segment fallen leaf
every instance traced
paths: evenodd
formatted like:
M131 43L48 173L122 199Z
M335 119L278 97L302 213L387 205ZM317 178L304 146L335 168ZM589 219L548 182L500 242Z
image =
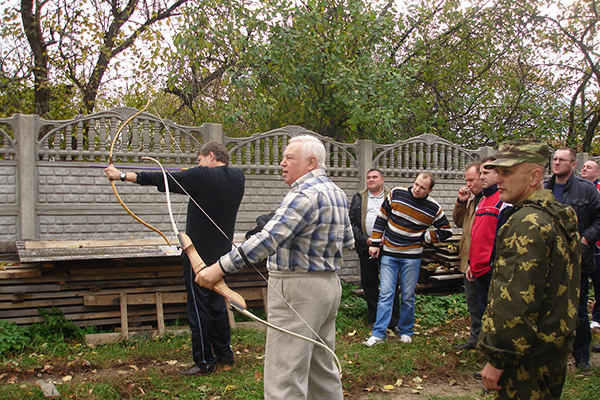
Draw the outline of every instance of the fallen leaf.
M417 376L418 377L414 377L413 380L413 382L417 383L417 384L422 382L422 378L421 378Z
M395 388L395 386L393 385L385 385L383 388L386 390L394 390Z
M173 366L173 365L177 365L178 361L179 360L170 360L166 361L166 364Z
M262 373L260 371L256 371L254 374L254 380L255 382L259 382L262 378Z
M396 387L401 387L403 385L403 381L402 379L398 379L395 384Z
M419 390L413 389L412 388L412 393L414 394L418 394L421 392Z
M417 386L416 389L419 390L423 390L423 387L421 386Z
M449 385L452 386L456 385L456 381L452 379L449 381Z
M129 365L129 369L130 368L134 370L137 371L140 369L135 365Z
M375 387L373 386L367 388L363 388L363 391L371 392L375 390Z
M348 333L347 336L351 337L355 336L356 332L356 330L352 330L354 331Z
M62 380L64 382L69 382L71 381L73 377L71 375L67 375L63 377Z

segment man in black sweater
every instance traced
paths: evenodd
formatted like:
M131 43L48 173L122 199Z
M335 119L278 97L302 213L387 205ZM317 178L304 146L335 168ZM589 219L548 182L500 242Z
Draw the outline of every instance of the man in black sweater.
M187 192L221 229L227 236L226 238L191 199L188 204L186 230L200 256L207 265L211 265L231 250L237 213L244 194L245 177L242 171L228 167L229 157L226 149L218 142L208 142L202 146L198 152L198 167L174 173L169 178L169 191L182 194ZM213 373L218 363L233 365L234 361L233 354L230 344L230 328L224 297L195 283L195 275L188 258L184 252L183 275L187 290L187 316L192 335L192 346L194 365L179 372L188 375ZM162 192L166 191L162 172L122 172L113 167L109 167L104 171L109 179L132 182L142 185L154 185Z

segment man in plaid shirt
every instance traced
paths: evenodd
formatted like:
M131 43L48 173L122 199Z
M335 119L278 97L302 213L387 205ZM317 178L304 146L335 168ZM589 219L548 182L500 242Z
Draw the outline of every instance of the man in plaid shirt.
M224 275L247 267L240 252L245 253L249 261L254 263L266 258L269 273L268 310L269 322L300 334L321 340L332 350L335 345L335 321L341 298L341 284L336 272L342 265L342 249L354 247L354 240L349 217L347 195L328 178L325 172L325 148L319 140L311 136L298 136L291 139L284 153L282 163L284 180L291 188L272 218L261 231L251 237L237 248L220 258L218 262L201 271L196 282L211 289ZM319 399L343 399L340 376L331 354L313 344L269 328L267 334L264 380L264 399L306 399L310 396Z

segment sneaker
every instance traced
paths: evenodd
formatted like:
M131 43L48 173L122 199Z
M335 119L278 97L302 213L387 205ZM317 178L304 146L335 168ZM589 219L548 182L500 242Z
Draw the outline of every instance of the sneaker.
M372 347L379 344L384 342L385 340L384 338L380 338L373 336L372 336L367 340L362 343L362 344L368 347Z
M412 340L411 336L403 334L403 335L400 336L400 339L402 343L411 343L412 341Z
M591 322L590 327L592 329L600 330L600 323L596 321L592 321L594 322Z

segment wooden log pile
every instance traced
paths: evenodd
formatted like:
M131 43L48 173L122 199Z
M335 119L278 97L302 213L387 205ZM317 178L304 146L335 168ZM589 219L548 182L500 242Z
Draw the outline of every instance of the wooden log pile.
M438 293L442 294L460 291L463 284L463 275L460 270L460 260L458 244L460 240L460 235L455 235L445 242L433 244L424 248L420 274L419 283L416 290L421 293Z
M97 326L118 325L122 323L122 295L126 294L127 308L126 320L131 327L158 323L162 317L163 321L182 320L186 318L186 291L182 276L182 261L179 250L173 246L166 246L155 240L143 239L126 241L33 241L16 243L16 255L9 261L0 261L0 319L26 325L39 320L38 308L51 312L54 306L78 326ZM234 290L239 290L251 306L263 305L263 290L268 285L256 271L250 269L230 276L227 283ZM163 316L159 316L156 298L160 299ZM261 269L266 276L264 264Z

